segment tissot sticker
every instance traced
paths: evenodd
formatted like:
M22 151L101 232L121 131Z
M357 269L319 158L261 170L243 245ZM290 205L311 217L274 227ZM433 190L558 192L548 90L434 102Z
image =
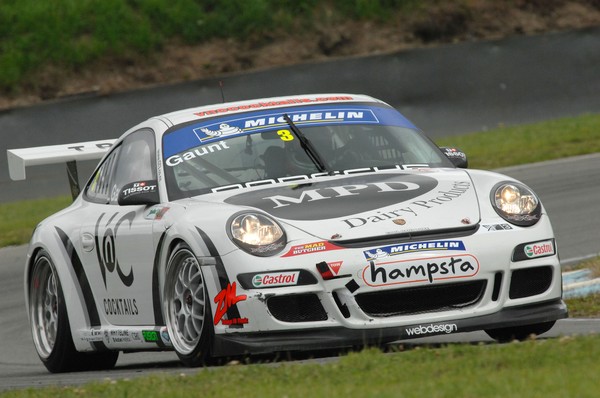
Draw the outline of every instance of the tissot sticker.
M403 254L425 251L447 251L451 250L460 251L466 251L465 246L463 242L458 240L446 240L442 241L412 242L386 246L369 250L362 252L367 260L381 259Z
M480 266L478 261L474 256L465 254L450 256L441 256L417 259L385 262L377 264L371 261L369 265L364 268L361 276L365 283L370 286L384 286L401 284L420 283L431 283L444 280L462 278L469 278L474 276L478 273Z
M332 244L326 241L321 241L291 247L289 251L281 257L288 257L301 255L332 250L338 250L342 248Z

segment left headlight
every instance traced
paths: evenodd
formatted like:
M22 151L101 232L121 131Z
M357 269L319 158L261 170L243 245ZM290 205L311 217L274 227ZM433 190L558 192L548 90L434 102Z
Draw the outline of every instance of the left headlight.
M265 215L258 213L244 213L236 216L231 220L229 230L232 241L239 247L250 254L258 256L270 256L279 252L286 245L286 237L283 228L273 219Z
M530 226L535 224L539 221L541 213L541 206L538 198L529 188L522 184L515 182L505 182L497 184L492 190L491 195L492 205L498 214L507 221L518 226Z

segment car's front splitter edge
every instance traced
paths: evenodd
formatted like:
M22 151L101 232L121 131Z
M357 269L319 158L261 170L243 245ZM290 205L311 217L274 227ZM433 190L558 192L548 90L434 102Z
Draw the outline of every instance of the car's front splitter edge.
M296 330L287 332L267 332L220 334L214 336L213 355L218 357L243 355L248 353L257 354L265 354L284 351L298 351L317 350L348 347L363 345L382 345L398 340L432 336L437 335L512 327L549 322L568 317L566 304L560 299L554 301L516 307L510 307L492 314L477 317L439 322L427 322L425 318L422 323L407 326L373 329L352 329L340 327Z

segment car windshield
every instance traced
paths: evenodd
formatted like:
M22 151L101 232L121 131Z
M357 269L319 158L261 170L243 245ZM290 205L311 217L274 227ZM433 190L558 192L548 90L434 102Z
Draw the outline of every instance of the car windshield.
M419 167L453 167L451 163L433 143L419 132L394 109L379 107L355 107L350 108L306 109L285 109L266 115L254 114L248 117L222 117L167 132L163 140L163 147L166 183L171 200L222 190L271 183L275 181L294 181L300 176L306 176L320 172L319 161L323 162L326 173L363 168L386 168L401 165L411 165ZM316 158L302 141L306 141L316 154ZM319 114L311 120L311 114Z

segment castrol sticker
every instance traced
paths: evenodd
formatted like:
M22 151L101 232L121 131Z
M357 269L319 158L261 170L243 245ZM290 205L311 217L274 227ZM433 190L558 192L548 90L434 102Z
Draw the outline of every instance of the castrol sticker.
M555 253L554 245L552 240L548 240L546 241L538 242L526 245L524 248L524 252L528 258L533 258L545 256L554 255Z

